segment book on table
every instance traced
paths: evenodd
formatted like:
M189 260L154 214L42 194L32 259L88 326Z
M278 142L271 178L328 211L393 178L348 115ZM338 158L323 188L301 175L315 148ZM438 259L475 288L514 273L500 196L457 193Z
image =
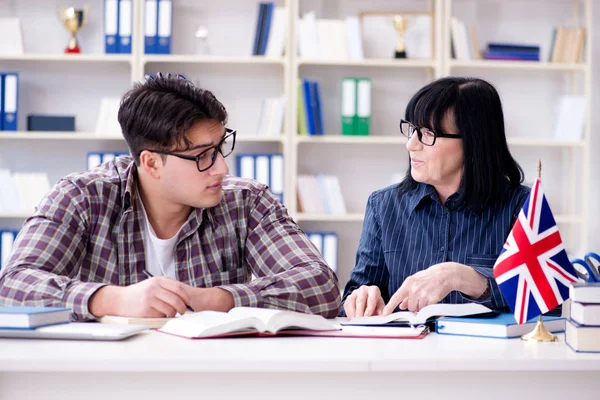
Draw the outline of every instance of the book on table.
M519 337L532 331L537 322L537 317L523 324L518 324L512 314L503 313L489 318L467 317L443 317L436 320L435 332L439 334L501 338L514 338ZM544 316L542 318L545 328L549 331L553 333L561 332L565 330L565 319L560 317Z
M433 304L425 307L418 312L402 311L385 316L376 316L360 317L341 323L343 325L367 326L388 325L421 325L438 317L447 316L461 316L485 314L492 313L492 310L480 304L474 303L466 303L464 304Z
M331 321L319 315L307 314L290 311L245 307L235 307L228 312L206 311L188 313L170 320L157 331L187 338L209 338L235 336L271 336L292 331L331 331L341 329Z
M33 329L38 327L66 323L70 322L70 318L71 310L67 308L49 307L33 307L11 306L0 306L0 329Z

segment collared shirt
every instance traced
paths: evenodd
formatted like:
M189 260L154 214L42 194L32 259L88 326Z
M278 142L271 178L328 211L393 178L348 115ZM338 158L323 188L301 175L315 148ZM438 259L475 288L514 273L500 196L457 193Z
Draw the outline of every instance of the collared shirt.
M73 320L95 318L88 310L88 299L101 287L107 284L125 286L144 280L145 261L143 231L143 215L135 200L137 171L131 158L122 156L88 172L72 174L61 180L43 199L33 215L27 219L14 244L14 251L0 277L0 302L6 305L57 306L73 308ZM177 280L195 287L219 287L232 293L235 306L278 308L333 317L337 315L340 299L337 278L313 245L266 186L250 180L228 176L224 179L222 200L217 206L205 209L193 209L180 231L175 252ZM257 278L250 282L251 273Z
M480 299L474 299L457 291L450 292L441 302L446 303L477 302L497 310L506 311L508 307L493 277L493 266L514 223L529 193L529 188L524 186L512 187L508 186L501 197L493 204L477 213L458 203L458 193L451 195L443 205L434 188L430 185L419 183L417 187L400 196L397 184L372 193L368 201L362 234L357 252L356 265L345 288L343 300L354 290L363 285L375 285L379 287L385 302L399 289L406 278L433 265L450 261L461 263L471 267L488 279L489 294Z

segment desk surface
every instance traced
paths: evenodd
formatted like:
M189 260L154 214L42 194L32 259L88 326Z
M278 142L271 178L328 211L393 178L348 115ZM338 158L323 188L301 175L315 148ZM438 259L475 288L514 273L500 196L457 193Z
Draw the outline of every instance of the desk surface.
M400 339L367 339L300 337L235 338L225 339L192 340L172 336L154 331L148 331L123 341L111 342L6 339L0 339L0 372L76 371L223 372L299 372L316 371L339 372L387 371L600 371L600 354L575 353L564 344L564 335L559 335L559 343L531 343L518 340L475 338L430 334L422 340Z

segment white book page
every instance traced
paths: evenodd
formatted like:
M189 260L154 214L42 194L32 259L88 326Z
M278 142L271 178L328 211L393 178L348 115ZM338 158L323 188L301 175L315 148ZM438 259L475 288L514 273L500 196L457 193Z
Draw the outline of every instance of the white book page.
M207 337L216 336L228 333L245 332L264 331L264 325L259 319L251 317L247 318L243 315L238 315L214 311L200 311L202 312L190 313L168 321L159 331L192 338L197 337Z
M379 316L361 317L353 319L347 322L342 323L342 325L381 325L393 322L406 322L412 325L424 324L430 318L436 316L463 316L481 314L493 311L481 304L473 303L466 304L436 304L430 305L424 308L417 313L408 311L404 311L393 313L387 316Z
M319 315L306 314L292 311L275 310L271 309L244 307L236 307L227 313L239 317L254 317L260 320L266 327L265 331L275 333L283 329L297 329L320 330L332 330L336 329L332 323L323 317Z

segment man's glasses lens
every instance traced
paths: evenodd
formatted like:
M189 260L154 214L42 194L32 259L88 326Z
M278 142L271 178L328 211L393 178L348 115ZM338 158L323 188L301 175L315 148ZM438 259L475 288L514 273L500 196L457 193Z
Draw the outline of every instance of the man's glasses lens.
M200 154L198 158L198 169L202 171L210 168L214 163L217 157L218 147L213 147ZM230 155L233 151L235 143L235 134L229 133L225 138L220 144L220 150L223 156L226 157Z

